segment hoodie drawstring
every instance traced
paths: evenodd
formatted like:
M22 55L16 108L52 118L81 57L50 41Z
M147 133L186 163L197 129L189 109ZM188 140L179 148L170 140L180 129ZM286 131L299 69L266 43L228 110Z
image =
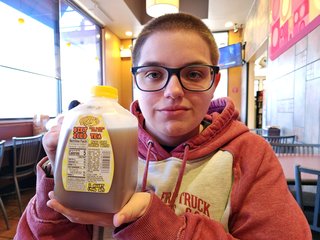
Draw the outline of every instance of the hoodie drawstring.
M146 163L145 167L144 172L142 183L141 191L143 192L146 191L146 187L147 181L148 172L150 157L150 152L153 145L153 143L150 139L147 143L148 146L146 158Z
M180 168L179 174L178 177L174 191L169 204L170 208L173 209L174 204L179 192L182 181L182 180L184 173L186 165L187 160L188 158L188 154L190 146L187 144L185 144L184 154L182 164Z
M185 144L184 149L184 154L181 167L180 168L179 173L175 187L174 191L170 200L169 205L170 208L173 209L174 204L179 192L183 177L189 153L189 148L191 147L187 144ZM146 189L148 173L150 158L150 154L152 146L153 148L153 143L150 139L147 144L148 146L146 158L146 163L143 177L141 190L142 192L146 191Z

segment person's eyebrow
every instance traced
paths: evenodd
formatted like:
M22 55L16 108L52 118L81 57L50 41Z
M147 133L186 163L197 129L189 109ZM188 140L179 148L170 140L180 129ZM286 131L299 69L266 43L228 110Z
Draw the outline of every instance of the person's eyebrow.
M159 62L153 61L146 61L148 62L144 62L138 65L139 66L164 66L166 65Z
M159 62L153 61L149 61L145 62L142 62L144 63L137 65L140 66L163 66L168 67L166 63ZM202 61L191 61L193 62L189 62L185 63L179 67L183 67L191 65L195 65L204 64L211 65L211 63L209 63Z

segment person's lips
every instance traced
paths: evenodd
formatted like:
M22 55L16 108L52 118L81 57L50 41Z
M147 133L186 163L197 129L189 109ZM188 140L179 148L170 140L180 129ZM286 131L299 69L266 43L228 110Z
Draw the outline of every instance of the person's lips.
M191 110L187 107L183 106L167 106L169 107L164 107L159 109L159 113L160 112L164 114L171 115L175 115L182 114L188 111L189 110Z
M158 109L161 111L175 111L184 110L188 110L188 108L183 106L167 106L169 107L165 107Z

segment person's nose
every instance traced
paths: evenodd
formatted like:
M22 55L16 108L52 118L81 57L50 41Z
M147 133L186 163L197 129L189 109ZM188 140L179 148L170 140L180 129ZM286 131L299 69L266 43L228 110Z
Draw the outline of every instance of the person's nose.
M184 95L184 91L182 86L177 75L176 74L172 74L170 77L169 81L166 87L165 88L164 96L166 97L170 97L174 99L175 99Z

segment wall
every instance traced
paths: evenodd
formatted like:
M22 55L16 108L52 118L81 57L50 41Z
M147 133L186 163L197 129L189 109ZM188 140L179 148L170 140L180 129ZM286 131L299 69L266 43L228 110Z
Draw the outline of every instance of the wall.
M320 52L320 26L319 26L273 61L268 61L268 73L266 95L266 125L273 126L279 126L283 134L294 134L298 136L298 140L307 143L320 143Z
M268 37L269 9L269 0L255 0L247 18L245 27L244 32L244 41L246 42L245 55L245 59L248 63L250 61ZM275 1L281 1L277 0Z
M266 43L268 39L269 5L269 0L255 0L247 18L246 23L244 30L244 34L243 41L246 42L245 51L245 59L248 64L247 65L246 73L248 73L248 79L246 79L244 75L242 78L242 89L247 89L247 92L245 96L242 96L242 101L247 103L246 109L242 109L241 115L243 119L247 109L246 119L248 128L255 128L255 106L254 87L254 83L255 75L254 70L255 62L256 58L260 56L260 54L266 50Z
M242 71L242 67L236 67L228 69L228 96L234 101L235 107L239 112L241 108L241 96L242 92L241 91ZM229 45L240 42L242 42L242 29L239 29L236 33L232 30L229 31Z
M264 115L263 116L264 127L277 126L281 129L281 134L288 135L293 134L297 135L297 140L306 143L320 143L320 43L320 26L317 26L315 29L274 60L275 61L268 60L267 77L265 83ZM255 1L253 8L248 17L243 40L247 42L246 51L246 60L252 62L256 53L260 50L264 43L265 30L268 35L270 30L266 26L266 18L272 14L270 10L266 13L264 9L269 9L266 0L261 1Z
M131 67L131 58L120 58L120 47L129 47L131 44L131 40L121 40L107 28L104 28L104 37L105 35L104 44L104 48L105 50L103 54L104 55L105 63L104 67L105 69L105 77L104 84L112 86L118 89L119 98L118 103L127 109L129 109L132 99L132 81L130 69Z
M104 84L112 86L118 89L119 91L119 102L121 102L121 80L120 82L121 76L121 70L120 49L120 39L110 31L106 28L104 28L104 48L105 50L103 54L104 54L105 64L104 66L105 70L105 80Z
M122 99L121 103L125 108L129 109L133 98L133 83L132 76L131 72L132 62L130 57L123 57L125 58L121 58L121 79L122 95ZM132 41L133 40L130 39L126 40L121 40L121 47L127 49L132 47Z

